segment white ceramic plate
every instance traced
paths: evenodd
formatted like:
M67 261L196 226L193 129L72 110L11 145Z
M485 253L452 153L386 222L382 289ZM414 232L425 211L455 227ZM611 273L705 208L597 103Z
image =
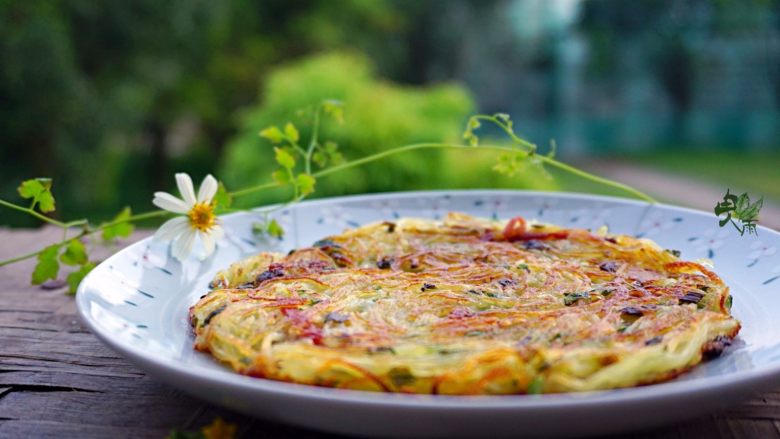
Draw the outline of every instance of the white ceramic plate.
M776 253L780 243L780 234L759 226L758 236L741 236L731 227L719 228L714 214L615 198L569 194L511 191L454 191L446 192L412 192L337 198L302 203L273 214L288 232L284 240L257 243L251 232L251 224L259 219L257 214L243 213L223 217L227 237L212 257L200 263L195 257L181 264L169 256L166 245L146 239L117 253L95 268L78 288L77 306L85 322L100 339L153 376L198 397L259 417L337 433L389 436L401 435L463 437L509 435L554 436L586 435L623 431L676 421L734 404L760 390L765 391L780 385L780 259ZM606 223L613 232L651 238L665 247L680 250L684 259L710 258L734 295L733 313L744 324L737 341L724 355L671 382L630 389L579 394L479 397L384 394L312 387L241 376L192 349L193 337L187 319L188 308L208 289L207 284L218 269L251 254L271 248L280 252L308 245L320 237L370 222L407 216L437 218L449 211L459 211L478 216L508 218L519 215L569 227L596 228Z

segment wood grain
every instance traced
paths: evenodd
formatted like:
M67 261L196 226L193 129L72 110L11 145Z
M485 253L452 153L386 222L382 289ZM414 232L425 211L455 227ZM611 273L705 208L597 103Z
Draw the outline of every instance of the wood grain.
M326 438L331 436L290 426L255 419L202 402L151 379L101 343L82 325L76 313L75 302L63 289L46 290L28 285L34 261L25 262L0 268L0 438L59 438L68 437L91 438L163 438L172 429L195 430L220 416L239 425L239 437L288 438ZM660 429L614 437L651 439L672 437L743 438L780 438L780 391L772 391L726 411ZM0 229L0 259L36 249L56 239L58 232L52 229L13 231ZM121 246L146 236L150 232L139 232ZM103 257L112 251L101 249Z

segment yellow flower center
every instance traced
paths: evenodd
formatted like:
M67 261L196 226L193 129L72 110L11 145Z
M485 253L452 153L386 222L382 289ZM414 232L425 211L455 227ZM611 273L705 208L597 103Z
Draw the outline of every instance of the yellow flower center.
M202 232L206 232L214 226L216 222L216 218L212 204L202 203L196 203L190 210L187 215L191 226L196 229Z

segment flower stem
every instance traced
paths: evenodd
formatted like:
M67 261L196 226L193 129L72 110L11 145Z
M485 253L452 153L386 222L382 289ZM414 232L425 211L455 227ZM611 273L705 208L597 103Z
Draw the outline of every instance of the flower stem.
M63 245L73 240L94 234L106 228L119 224L129 222L134 222L163 216L169 213L167 211L159 210L133 215L127 218L106 223L94 228L87 227L79 234L70 238L62 239L58 244ZM0 267L35 257L43 251L46 247L27 254L0 261ZM87 220L78 220L67 223L58 222L65 231L68 225L87 225ZM12 203L7 203L0 200L0 205L7 205ZM25 211L25 208L20 209Z
M508 134L521 148L491 145L468 146L460 144L440 143L420 143L406 145L380 152L328 168L312 174L316 178L323 177L347 169L363 165L395 155L415 150L430 149L485 150L523 154L528 157L533 155L543 163L588 180L623 191L650 203L656 202L652 197L632 187L613 180L601 177L560 162L549 156L535 154L536 146L516 136L510 126L494 116L475 116L479 119L492 121ZM140 221L167 215L168 212L161 210L150 211L107 223L94 228L90 227L86 219L71 221L67 223L55 220L39 213L32 208L26 208L0 199L0 205L29 214L45 222L62 228L65 234L59 244L62 245L73 240L99 232L106 228L123 223ZM321 105L315 112L314 132L305 154L306 173L310 173L311 157L316 146ZM276 182L269 182L229 193L234 198L277 187L284 186ZM34 252L1 261L0 266L6 265L35 257L46 248ZM67 229L78 226L84 227L80 234L67 239ZM293 200L283 206L294 204L305 197L298 195L296 185L296 194Z
M346 169L365 164L401 153L421 149L474 149L465 145L434 143L417 143L403 146L387 150L337 165L331 167L312 174L316 178L324 176ZM509 147L505 149L511 150Z
M43 250L40 250L26 254L0 261L0 267L25 260L36 256Z
M449 149L472 150L477 149L516 153L525 151L519 151L515 148L505 146L485 145L474 147L458 144L434 143L417 143L403 146L387 150L331 167L312 174L316 178L323 177L336 172L362 165L405 152L424 149ZM623 191L645 201L652 203L657 202L654 198L630 186L612 180L597 176L565 164L547 156L535 155L542 161L552 166L591 181ZM232 192L231 196L235 198L275 187L282 186L274 181Z
M318 143L319 130L320 120L320 113L324 107L324 103L320 103L316 108L314 112L314 118L312 132L310 140L305 156L305 171L307 174L311 174L311 163L314 150Z
M511 139L525 150L524 152L531 154L535 153L537 149L536 145L528 141L517 136L509 125L495 116L483 115L474 115L473 119L492 122L504 131Z
M66 227L66 223L64 223L48 217L30 208L23 207L0 199L0 206L4 206L12 209L26 213L35 217L47 223L55 225L59 227Z
M651 203L656 203L657 201L650 196L628 185L612 180L595 175L571 166L546 156L538 155L536 157L547 164L585 179L611 187L631 194L638 198Z
M475 147L457 144L431 143L418 143L404 146L388 150L338 165L332 167L313 174L316 177L321 177L342 170L365 164L397 154L414 150L423 149L466 149L471 150L478 149L517 153L518 152L524 152L511 147L488 145L482 145ZM540 155L535 155L538 159L552 166L585 179L629 193L634 196L650 203L655 203L656 200L640 191L630 186L583 171L549 157Z
M102 230L109 227L128 222L134 222L165 216L170 214L170 212L163 210L154 210L130 216L124 219L118 220L103 224L96 228L90 229L89 234Z
M264 190L272 188L282 186L276 182L270 182L231 192L230 193L231 197L235 198L254 193Z

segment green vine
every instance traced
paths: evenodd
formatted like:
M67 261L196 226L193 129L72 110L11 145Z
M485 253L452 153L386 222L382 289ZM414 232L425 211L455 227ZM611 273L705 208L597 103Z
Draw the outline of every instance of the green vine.
M510 116L502 113L472 116L468 121L463 136L466 144L446 143L419 143L400 146L346 162L334 141L320 141L320 126L323 116L327 116L339 123L343 123L343 105L334 99L321 102L314 110L312 133L305 147L301 145L300 133L294 124L289 122L282 127L270 126L259 132L260 137L267 139L274 146L274 158L279 167L272 173L270 182L230 192L221 181L211 204L216 214L240 210L231 207L233 199L274 188L291 187L292 197L283 207L299 202L314 192L318 179L351 168L363 165L395 155L423 149L455 149L472 150L476 148L499 153L494 171L511 176L522 171L526 165L548 166L597 183L620 190L634 197L652 203L656 202L652 197L630 186L585 171L559 161L555 157L555 143L548 154L539 154L537 146L515 134ZM66 278L71 293L97 262L90 259L82 238L100 233L103 242L108 243L130 235L134 229L134 224L144 220L169 216L169 212L162 210L133 214L129 207L123 209L110 221L96 226L86 219L63 222L45 216L55 210L51 179L37 178L22 182L18 189L20 198L30 200L30 206L25 206L0 199L1 206L33 216L41 221L62 229L62 239L58 242L35 251L0 261L2 266L33 258L38 260L31 278L33 285L57 278L62 264L75 268ZM730 199L728 192L724 202L735 204L717 205L715 214L728 213L727 222L737 220L750 221L743 226L749 231L754 231L761 202L745 205L743 198ZM476 133L484 123L491 123L501 129L512 142L511 146L483 144ZM253 232L281 238L285 231L265 211L263 221L254 225Z

